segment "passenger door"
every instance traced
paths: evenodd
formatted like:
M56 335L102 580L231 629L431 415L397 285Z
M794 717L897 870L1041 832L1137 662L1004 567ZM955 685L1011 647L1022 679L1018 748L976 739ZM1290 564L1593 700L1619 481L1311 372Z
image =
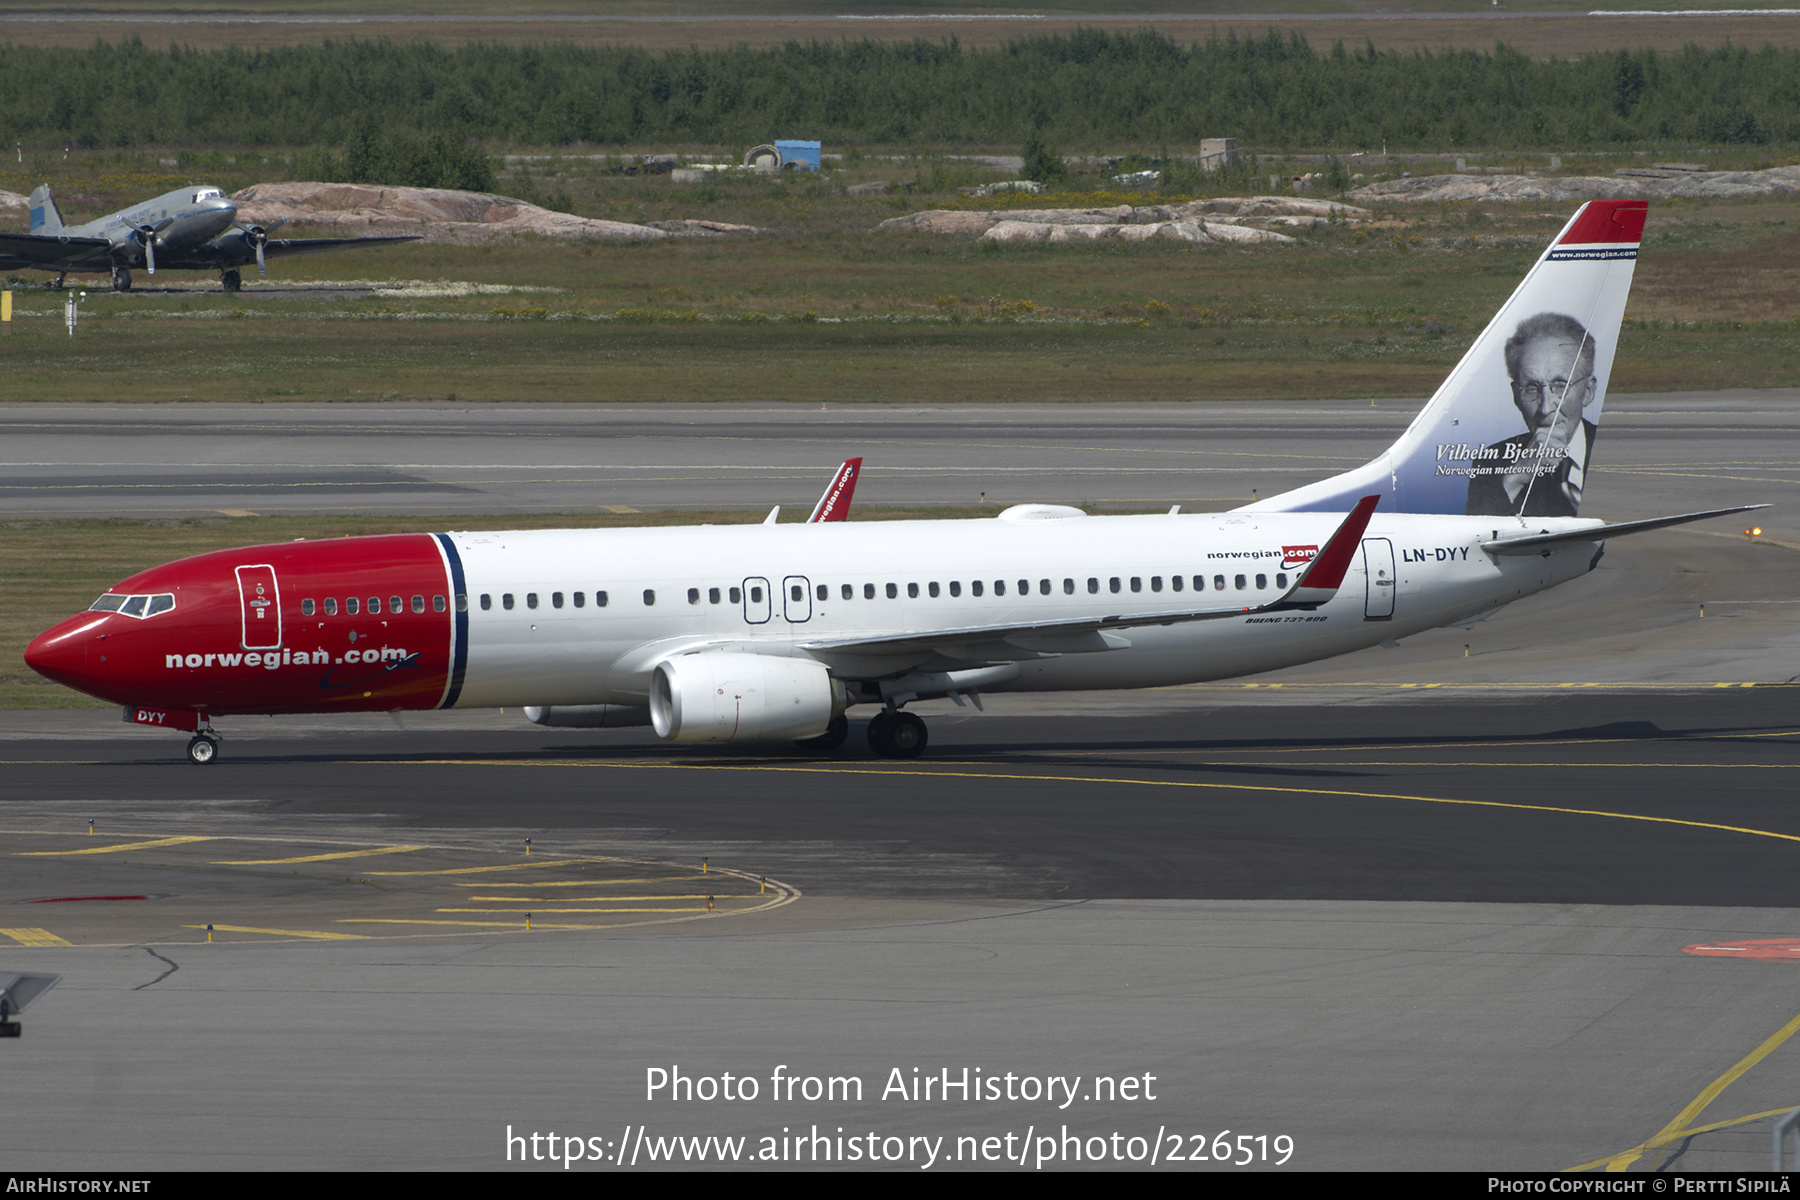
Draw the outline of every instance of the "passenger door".
M801 576L787 576L783 582L784 618L791 623L803 623L809 620L812 613L812 604L809 579Z
M772 601L768 579L760 577L751 577L743 580L743 610L745 622L752 624L768 623L772 615Z
M1384 538L1369 538L1362 542L1363 553L1367 584L1365 607L1365 620L1387 620L1393 618L1397 586L1397 578L1391 540Z
M245 650L279 649L281 644L281 613L274 568L267 564L239 566L236 570L241 606L243 633L241 643Z

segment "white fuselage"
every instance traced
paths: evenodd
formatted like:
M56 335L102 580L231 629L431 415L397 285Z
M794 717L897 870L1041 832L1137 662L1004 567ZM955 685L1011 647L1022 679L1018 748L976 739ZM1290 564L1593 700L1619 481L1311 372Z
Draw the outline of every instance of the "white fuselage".
M1305 552L1325 543L1343 519L1341 514L1242 512L1218 514L466 533L450 534L463 561L469 605L467 673L456 706L645 704L652 668L670 655L705 647L818 658L841 678L877 679L914 669L942 670L997 656L954 647L940 662L843 646L857 640L1142 613L1171 613L1268 604L1306 567ZM1526 533L1515 518L1377 514L1336 597L1316 610L1140 626L1083 638L1010 634L999 638L1022 659L1017 677L982 690L1022 691L1152 687L1238 676L1330 657L1470 617L1587 572L1597 559L1596 543L1579 542L1539 554L1493 556L1479 547L1500 532ZM1532 521L1530 533L1598 526L1596 520Z

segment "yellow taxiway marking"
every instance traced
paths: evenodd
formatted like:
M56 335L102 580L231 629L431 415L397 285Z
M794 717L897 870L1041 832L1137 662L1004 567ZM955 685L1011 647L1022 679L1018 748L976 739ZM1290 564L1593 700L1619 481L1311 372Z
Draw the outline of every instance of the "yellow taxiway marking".
M546 897L466 896L466 901L473 903L505 903L518 904L541 903L621 903L686 900L705 900L710 893L631 896L558 896ZM719 900L747 897L740 895L714 892L709 895Z
M0 928L0 933L25 946L70 946L70 942L44 929L38 928Z
M537 910L545 913L562 914L639 913L671 913L700 911L704 907L698 904L678 907L604 907L548 908ZM452 908L433 909L439 913L497 914L523 911L514 909L476 908Z
M180 836L139 842L73 850L34 852L19 852L18 856L63 856L104 854L163 847L216 840L215 838L200 836Z
M1730 1085L1800 1030L1800 1015L1797 1015L1705 1088L1655 1136L1640 1145L1571 1170L1585 1170L1604 1165L1608 1172L1623 1172L1646 1152L1663 1147L1690 1134L1704 1131L1689 1128L1688 1123L1694 1119ZM1707 1128L1718 1128L1791 1110L1780 1109Z
M310 931L214 924L210 928L217 932L228 932L323 940L350 940L359 939L361 935L319 931ZM207 930L207 925L186 925L189 929Z
M393 877L432 876L512 871L564 866L593 861L588 859L562 859L537 862L528 861L509 864L409 871L363 872L370 876Z
M304 856L258 860L217 860L211 865L282 865L321 862L412 852L425 849L417 846L394 846L380 848L328 853Z
M637 884L657 882L690 881L717 876L710 876L699 874L658 877L615 879L600 878L585 880L551 881L531 881L528 885L534 888L567 887L592 887L616 884ZM468 888L502 886L488 881L456 882L452 886Z
M424 921L406 918L343 918L339 925L454 925L458 928L526 928L524 921ZM545 925L544 921L535 921L532 928L608 928L603 925Z
M607 768L621 770L754 771L768 773L825 774L841 778L861 776L887 777L960 778L1039 784L1060 783L1280 794L1399 801L1596 817L1712 830L1800 843L1800 835L1708 822L1642 814L1499 801L1337 789L1183 780L1131 779L991 771L926 770L885 767L800 766L766 762L742 764L650 763L625 763L603 760L439 760L416 760L416 765L485 765L518 768Z

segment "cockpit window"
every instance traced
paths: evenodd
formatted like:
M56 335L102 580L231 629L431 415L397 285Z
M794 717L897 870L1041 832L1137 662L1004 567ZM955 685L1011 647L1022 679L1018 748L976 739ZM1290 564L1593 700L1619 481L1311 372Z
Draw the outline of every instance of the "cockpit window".
M171 610L175 607L175 599L172 593L141 595L126 595L107 593L102 596L90 607L90 611L117 612L123 615L139 618L152 617Z
M221 190L216 188L206 188L198 191L195 196L195 202L198 202L210 199L221 198L223 194Z

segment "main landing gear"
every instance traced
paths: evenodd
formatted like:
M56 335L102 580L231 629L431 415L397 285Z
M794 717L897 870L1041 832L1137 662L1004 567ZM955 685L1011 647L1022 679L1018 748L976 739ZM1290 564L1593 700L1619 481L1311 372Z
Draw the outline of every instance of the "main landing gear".
M222 286L227 293L237 293L241 287L241 273L235 269L227 269L222 272L221 278Z
M124 266L115 264L112 268L111 277L114 290L120 292L129 292L132 287L132 278L130 270Z
M884 710L871 719L867 732L868 745L878 758L915 758L923 753L928 743L928 732L925 723L916 715L902 711L888 711Z
M191 761L198 765L207 765L215 761L219 752L219 741L216 735L208 731L196 733L190 740L187 746L187 754Z

